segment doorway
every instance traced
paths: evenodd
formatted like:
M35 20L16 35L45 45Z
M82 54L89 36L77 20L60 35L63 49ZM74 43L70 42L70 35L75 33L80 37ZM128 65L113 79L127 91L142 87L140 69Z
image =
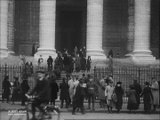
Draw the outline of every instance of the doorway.
M60 11L56 14L58 14L56 18L57 18L56 21L56 46L55 46L57 51L63 51L64 49L68 50L69 53L73 53L76 45L78 49L79 49L85 46L85 32L84 27L85 29L84 23L85 25L83 11L65 10L62 11Z

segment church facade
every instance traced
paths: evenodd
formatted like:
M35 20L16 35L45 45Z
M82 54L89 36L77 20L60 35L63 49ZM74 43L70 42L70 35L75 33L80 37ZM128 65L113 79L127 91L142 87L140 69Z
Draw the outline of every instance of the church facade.
M24 1L18 0L0 0L0 52L1 58L7 57L10 54L14 53L16 55L23 54L27 56L31 56L33 51L32 50L33 45L38 45L39 47L37 51L34 55L35 59L41 55L45 57L51 56L56 57L56 51L61 51L66 48L69 52L73 52L75 47L79 48L86 47L86 56L91 56L92 59L99 60L107 60L107 55L110 50L113 50L113 57L123 58L127 56L132 58L134 60L155 60L160 58L159 51L159 0L28 0Z

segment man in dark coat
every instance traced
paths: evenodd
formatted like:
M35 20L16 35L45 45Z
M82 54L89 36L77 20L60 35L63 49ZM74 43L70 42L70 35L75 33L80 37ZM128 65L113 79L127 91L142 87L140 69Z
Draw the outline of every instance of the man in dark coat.
M145 82L145 86L142 92L141 96L143 96L144 105L144 109L145 113L149 113L151 110L151 103L153 99L153 96L151 92L151 88L148 86L150 85L149 82Z
M25 103L26 99L27 99L25 95L28 91L30 87L29 88L28 82L25 78L21 84L21 104L24 105L25 105Z
M11 85L8 79L10 78L7 76L6 75L2 84L2 93L3 91L2 96L2 103L6 97L7 101L8 102L9 102L9 98Z
M14 77L15 80L13 84L13 89L12 98L11 97L12 101L13 105L15 100L16 101L20 100L20 92L21 92L19 80L18 81L19 78L18 77Z
M63 81L60 85L60 91L61 89L60 93L61 107L62 109L63 107L64 99L66 103L66 108L68 108L69 102L69 86L66 82L64 77L63 80Z
M139 108L140 100L140 95L142 91L142 89L140 85L137 81L138 80L134 80L133 86L136 92L136 96L137 104L137 110Z
M76 108L80 108L81 109L81 113L84 114L84 104L83 106L84 101L85 91L83 87L83 82L84 81L80 80L78 86L76 87L76 91L74 96L73 99L73 109L72 113L74 116Z
M52 71L53 67L53 59L50 55L48 59L47 58L48 71Z
M121 108L122 110L123 98L124 91L121 85L121 82L119 82L121 81L117 82L115 89L115 91L117 98L116 106L117 112L121 112L120 111Z
M58 85L56 82L56 76L51 76L50 80L51 78L50 82L51 92L51 104L55 105L55 101L57 98L57 94L59 90Z
M44 115L45 113L45 112L41 105L43 104L47 104L50 99L50 87L49 83L45 78L45 72L43 71L38 71L37 74L38 79L37 83L35 87L31 92L30 95L33 95L35 92L36 97L32 103L32 111L33 119L35 119L36 106Z
M95 110L94 107L95 101L96 93L98 89L97 85L96 84L93 79L94 78L90 78L88 83L87 84L87 88L88 102L88 109L90 109L91 102L92 100L92 109L90 110L94 111Z

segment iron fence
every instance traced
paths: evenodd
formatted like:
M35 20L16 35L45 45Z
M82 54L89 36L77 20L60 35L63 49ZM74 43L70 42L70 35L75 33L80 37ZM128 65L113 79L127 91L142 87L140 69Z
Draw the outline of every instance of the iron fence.
M143 87L142 88L144 87L144 82L147 81L151 83L152 82L151 79L153 76L156 80L160 80L160 67L140 67L131 66L127 67L114 67L111 71L110 68L104 67L106 68L96 68L95 66L94 71L94 76L95 80L99 80L103 78L104 76L108 76L112 75L113 77L114 83L119 82L117 81L121 81L122 82L122 86L125 91L128 91L130 83L131 84L133 84L133 80L137 80L139 84Z
M160 67L140 67L130 66L128 67L115 67L111 69L107 67L96 68L92 69L90 73L94 75L95 80L99 80L103 78L103 76L108 76L112 74L113 75L114 83L121 81L122 82L122 86L126 92L129 88L129 85L132 84L135 79L139 82L143 89L144 85L144 82L147 81L151 83L151 79L153 76L156 80L160 80ZM23 66L11 66L4 65L0 66L0 95L2 91L2 82L4 78L5 75L8 75L9 77L9 81L12 82L14 81L14 76L16 76L18 77L20 82L23 80L21 79L24 73L23 68ZM35 71L39 68L36 66L34 66L33 69L34 72L28 78L28 82L30 86L31 90L35 84L34 77L36 76L34 75ZM42 69L47 71L47 67L45 67ZM81 75L81 73L78 74ZM65 76L64 74L63 76Z

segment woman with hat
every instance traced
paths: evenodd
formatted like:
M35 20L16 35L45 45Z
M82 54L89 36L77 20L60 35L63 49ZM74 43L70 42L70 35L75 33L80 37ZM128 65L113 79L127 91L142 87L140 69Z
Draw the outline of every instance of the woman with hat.
M115 87L115 91L117 98L116 104L115 105L117 106L115 106L117 110L117 112L120 112L120 109L122 109L123 99L122 99L124 92L124 91L121 85L122 84L119 80L119 83L118 81Z
M112 96L114 92L113 80L111 79L109 79L108 84L105 89L105 95L107 103L108 111L110 113L112 113L112 109L114 104L113 101Z
M130 85L129 88L130 88L128 92L127 93L128 100L127 109L131 111L130 112L134 111L134 110L138 109L137 106L136 93L134 86L135 85Z
M3 103L4 99L7 99L7 102L9 102L9 98L10 94L11 90L10 92L11 86L11 85L9 81L9 76L5 76L3 81L2 84L2 92L3 90L2 95L2 101Z
M151 108L151 103L153 99L153 96L151 92L151 88L148 86L150 85L149 82L145 82L145 86L142 92L141 96L143 96L144 105L144 109L145 113L146 113L150 112Z

